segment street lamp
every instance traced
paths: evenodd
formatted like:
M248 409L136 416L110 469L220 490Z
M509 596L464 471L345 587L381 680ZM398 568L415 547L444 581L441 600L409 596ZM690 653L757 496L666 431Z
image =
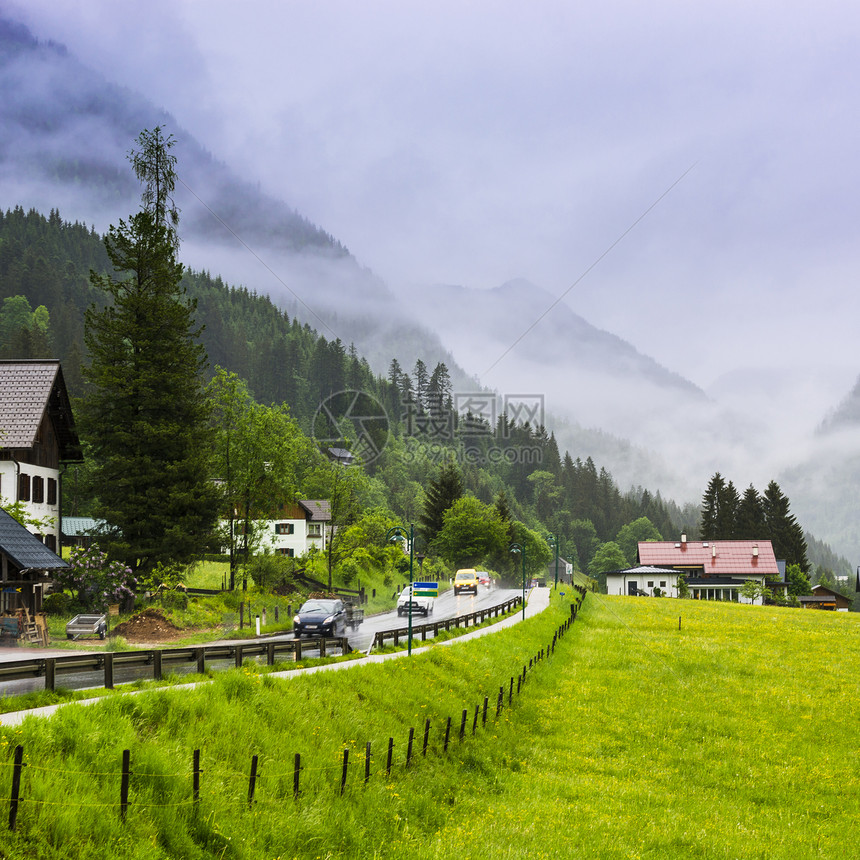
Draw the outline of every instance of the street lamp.
M412 644L412 610L414 586L413 577L414 541L414 524L410 524L408 533L403 526L396 526L388 530L386 537L386 541L407 540L409 547L409 583L410 592L408 604L408 656L411 656Z
M522 612L524 621L525 617L525 588L526 566L526 546L525 542L521 543L510 543L509 551L512 553L517 553L521 554L522 562L522 589L523 593L522 600L523 608Z
M555 587L557 590L558 584L559 557L560 547L560 540L558 536L552 533L549 533L548 540L549 545L555 549Z

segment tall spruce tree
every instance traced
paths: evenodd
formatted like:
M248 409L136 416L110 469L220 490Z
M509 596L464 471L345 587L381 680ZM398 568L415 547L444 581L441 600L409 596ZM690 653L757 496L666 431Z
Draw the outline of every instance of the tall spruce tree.
M210 477L211 434L202 375L207 360L194 319L196 304L186 298L180 284L183 268L176 258L178 213L171 200L176 178L172 136L165 138L160 127L140 134L137 150L129 154L136 174L144 185L142 210L111 228L103 241L115 275L91 275L91 284L109 294L109 304L100 312L94 305L87 310L85 339L92 363L85 373L90 386L81 416L92 461L96 501L93 512L111 526L110 555L125 562L137 576L146 575L159 562L184 562L199 554L217 516L216 492Z
M425 493L425 501L424 510L420 517L423 536L429 546L443 528L444 522L443 518L445 513L464 493L464 487L462 477L458 468L453 462L449 461L441 466L437 478L430 481Z
M704 540L714 540L718 539L727 540L735 538L737 513L740 501L737 491L731 481L727 482L718 471L710 480L702 501L700 524L700 537Z
M751 484L744 493L739 503L736 522L736 530L738 539L751 540L766 538L767 534L762 498L752 484Z
M793 514L790 513L790 504L788 499L782 492L777 482L772 480L764 492L762 501L767 531L777 558L785 560L789 565L797 564L804 573L809 570L806 540L802 529Z

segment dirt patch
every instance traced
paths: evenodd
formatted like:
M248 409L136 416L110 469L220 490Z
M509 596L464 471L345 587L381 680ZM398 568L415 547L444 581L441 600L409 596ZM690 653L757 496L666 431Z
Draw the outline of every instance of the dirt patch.
M185 636L188 632L177 627L163 615L160 609L154 608L148 608L135 615L128 620L111 629L112 634L124 637L130 643L171 641Z

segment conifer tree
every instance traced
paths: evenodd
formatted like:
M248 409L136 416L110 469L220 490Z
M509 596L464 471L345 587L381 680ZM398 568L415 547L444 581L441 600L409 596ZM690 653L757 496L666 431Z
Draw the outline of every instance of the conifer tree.
M740 501L737 512L736 529L737 538L743 540L752 540L765 538L767 534L763 507L761 497L752 484L751 484L744 493Z
M175 158L169 152L174 140L157 129L140 133L138 150L129 154L137 176L144 184L143 209L107 232L105 247L115 275L91 275L92 287L106 292L110 303L101 311L92 305L87 312L85 339L92 362L85 375L91 386L81 415L88 442L96 497L95 516L105 519L111 528L110 555L125 562L138 577L147 573L159 562L184 562L199 554L217 516L216 497L209 470L211 438L202 374L207 361L194 320L196 304L186 298L180 284L183 268L176 258L178 216L171 197L175 182Z
M455 464L449 461L441 466L437 478L430 481L425 493L425 501L424 510L420 518L423 535L429 545L441 530L444 524L443 518L445 513L464 493L463 481L459 470Z
M785 560L789 565L797 564L804 573L809 570L806 540L802 529L796 519L790 512L790 504L788 499L782 492L778 484L772 479L764 493L762 501L767 532L777 558Z
M736 520L739 503L739 496L731 480L727 483L721 474L717 471L711 479L703 497L700 524L700 537L704 540L727 540L734 539L736 535Z

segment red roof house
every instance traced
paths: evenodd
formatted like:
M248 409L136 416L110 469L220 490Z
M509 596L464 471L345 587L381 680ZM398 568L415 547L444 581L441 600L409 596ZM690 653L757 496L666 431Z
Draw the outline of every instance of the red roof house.
M747 580L754 579L772 588L785 588L784 577L769 540L737 540L689 541L683 536L679 542L639 542L638 547L639 562L643 565L671 569L685 574L686 581L692 595L700 599L737 600L739 590Z

